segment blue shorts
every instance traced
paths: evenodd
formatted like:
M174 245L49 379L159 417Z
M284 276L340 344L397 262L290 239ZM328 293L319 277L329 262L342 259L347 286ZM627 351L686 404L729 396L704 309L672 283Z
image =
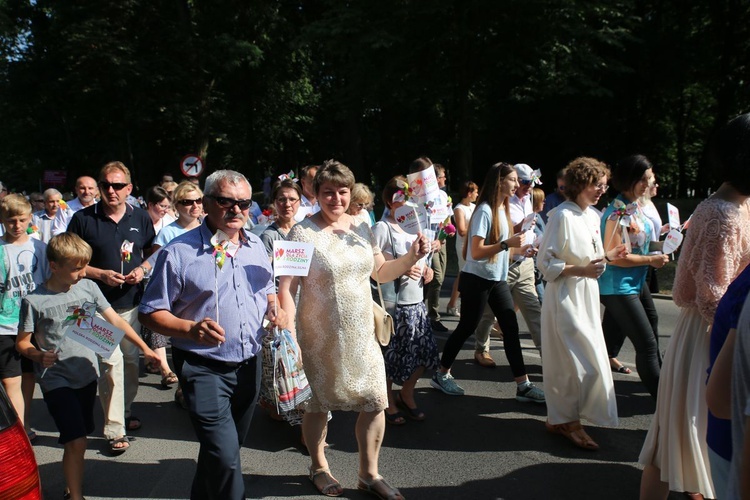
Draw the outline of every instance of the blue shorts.
M94 423L93 410L96 394L97 384L95 380L88 385L78 389L63 387L43 393L44 400L60 434L58 442L64 444L92 433L95 427Z

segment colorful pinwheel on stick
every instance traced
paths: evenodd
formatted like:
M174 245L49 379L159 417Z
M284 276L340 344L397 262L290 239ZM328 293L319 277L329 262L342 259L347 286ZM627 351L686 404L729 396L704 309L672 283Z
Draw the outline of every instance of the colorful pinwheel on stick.
M294 170L290 170L289 173L279 175L277 180L282 181L288 179L293 181L294 182L298 182L298 180L295 176Z
M617 225L622 226L623 240L626 238L627 230L631 225L632 217L636 212L638 208L637 202L635 202L625 205L625 203L618 199L614 203L615 208L608 218L608 220L615 221ZM609 244L617 231L616 227L609 239L607 246L609 248Z

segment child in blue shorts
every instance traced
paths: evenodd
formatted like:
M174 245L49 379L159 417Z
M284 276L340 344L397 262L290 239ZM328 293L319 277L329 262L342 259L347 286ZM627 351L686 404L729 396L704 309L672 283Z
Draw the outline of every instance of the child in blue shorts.
M85 269L92 255L91 247L78 236L71 233L63 233L52 238L47 248L51 277L23 300L16 347L21 354L35 362L36 374L48 409L60 433L59 442L64 445L63 466L67 488L64 496L73 500L82 500L84 456L87 445L87 435L94 431L93 408L97 387L98 363L95 352L64 336L69 325L76 320L72 311L85 309L84 304L95 304L96 311L107 321L125 332L125 337L140 347L148 362L158 362L159 358L112 308L93 281L85 279ZM125 451L127 447L116 447L110 442L112 452ZM121 439L127 444L127 436ZM37 347L32 343L32 335Z

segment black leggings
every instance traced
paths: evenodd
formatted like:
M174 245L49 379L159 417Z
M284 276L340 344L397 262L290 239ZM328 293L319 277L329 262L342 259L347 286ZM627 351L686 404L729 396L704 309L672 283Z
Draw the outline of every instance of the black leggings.
M465 341L472 335L480 322L484 311L485 305L489 304L502 330L504 350L514 376L519 377L526 375L526 369L524 363L521 349L517 319L511 294L507 282L487 280L471 273L461 272L459 282L459 291L461 295L461 302L460 319L457 327L446 342L441 360L442 367L449 369L453 363Z
M626 337L630 339L636 351L636 368L643 383L651 395L656 398L657 394L661 363L661 358L658 347L658 317L650 294L644 286L645 293L638 295L603 295L599 298L605 309L602 326L609 356L616 357Z

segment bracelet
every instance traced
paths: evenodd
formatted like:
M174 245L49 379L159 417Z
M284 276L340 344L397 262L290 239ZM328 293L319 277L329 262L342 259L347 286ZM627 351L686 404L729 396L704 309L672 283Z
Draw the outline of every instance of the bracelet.
M605 256L604 257L607 262L612 262L612 261L605 253Z

